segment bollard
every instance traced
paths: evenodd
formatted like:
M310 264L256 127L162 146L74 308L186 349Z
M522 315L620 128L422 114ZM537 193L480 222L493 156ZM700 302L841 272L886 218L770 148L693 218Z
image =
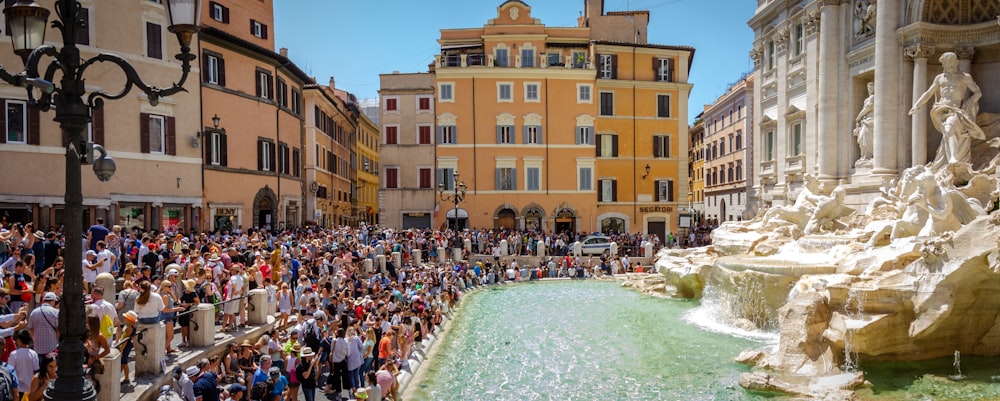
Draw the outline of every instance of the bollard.
M422 251L419 249L414 249L412 252L412 259L411 259L414 266L420 266L422 263Z
M506 239L504 239L500 241L500 256L505 257L509 255L509 247L508 243Z
M215 341L215 309L212 304L203 303L194 306L191 321L190 333L191 345L194 347L203 347L213 345Z
M153 324L136 324L137 335L134 340L135 365L136 377L144 375L150 375L159 376L163 374L161 362L165 355L165 326L161 321Z
M647 242L644 244L644 248L645 252L644 255L647 259L651 261L654 260L653 249L653 245L651 242Z
M436 261L440 264L444 264L446 260L446 249L443 247L438 247L438 261Z
M539 240L536 244L537 256L543 258L546 256L546 246L544 242Z
M452 251L453 251L452 260L456 263L458 263L463 260L463 252L461 248L453 248Z
M363 266L365 273L369 275L373 274L374 270L373 266L374 264L372 259L367 258L363 260Z
M609 246L609 255L613 257L618 255L618 244L614 241L612 241Z
M472 247L472 243L471 239L465 239L463 242L463 248L471 255L473 254Z
M582 256L582 243L578 241L575 241L573 245L573 256Z
M102 273L97 276L95 283L96 286L101 286L104 290L104 299L113 304L115 303L117 298L116 283L115 285L116 279L112 274L108 273Z
M249 294L248 319L250 325L257 326L263 325L267 323L267 318L269 309L267 299L267 290L258 288L250 291Z
M121 396L121 356L120 351L116 348L112 348L107 356L101 359L104 365L104 373L99 375L95 375L95 380L99 383L100 391L97 395L96 401L118 401Z
M383 275L387 275L386 263L386 259L385 255L376 255L376 264L378 265L379 269L379 270Z
M397 270L402 268L402 256L400 252L392 252L391 256L395 267Z

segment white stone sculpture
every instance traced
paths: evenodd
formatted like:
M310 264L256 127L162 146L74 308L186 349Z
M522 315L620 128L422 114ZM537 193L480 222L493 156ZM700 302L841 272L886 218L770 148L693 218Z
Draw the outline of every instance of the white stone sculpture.
M819 199L816 207L805 226L804 232L807 234L816 234L838 230L847 228L847 226L837 221L841 217L855 213L855 211L843 203L846 197L846 190L842 187L837 187L830 196L817 195Z
M804 175L804 185L797 197L793 205L787 206L779 206L772 208L765 213L761 226L765 229L772 228L776 225L782 225L781 223L797 225L802 230L815 210L818 204L822 199L819 194L820 186L818 180L814 177L810 175Z
M868 96L864 101L861 110L856 118L857 127L853 131L860 149L860 157L859 161L871 160L873 156L874 116L874 104L875 98L874 93L875 87L874 82L867 83Z
M915 236L939 236L949 232L954 232L983 213L982 208L966 198L967 197L952 187L950 173L943 169L936 177L933 171L923 166L917 166L904 172L895 189L891 189L873 202L871 209L890 210L898 214L898 220L882 229L873 235L872 242L876 243L888 233L890 240Z
M946 52L939 59L944 69L942 73L935 77L930 87L917 100L909 112L910 116L917 113L918 109L930 100L932 96L937 97L930 111L930 117L935 127L943 136L934 164L971 163L971 138L985 140L985 134L976 122L979 107L978 102L982 95L981 90L970 75L958 69L958 56L952 52ZM966 92L972 93L967 99Z
M858 27L857 36L864 36L873 34L875 30L876 16L876 12L877 8L876 4L876 0L862 1L864 0L858 0L855 6L855 16L858 21Z

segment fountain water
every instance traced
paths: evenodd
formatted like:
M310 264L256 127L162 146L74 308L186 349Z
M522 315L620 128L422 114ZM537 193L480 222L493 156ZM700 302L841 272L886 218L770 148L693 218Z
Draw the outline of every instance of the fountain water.
M955 381L960 381L965 379L967 377L962 374L961 369L961 358L960 351L956 350L954 354L954 360L953 364L956 373L948 378Z
M855 287L849 289L844 308L847 314L846 331L844 337L844 362L842 369L847 372L855 372L858 368L858 353L852 351L853 340L864 319L864 306L867 296L867 292Z

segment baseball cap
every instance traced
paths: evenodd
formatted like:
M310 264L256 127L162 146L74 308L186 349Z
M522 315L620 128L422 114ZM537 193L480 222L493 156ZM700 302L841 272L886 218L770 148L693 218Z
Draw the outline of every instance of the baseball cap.
M43 301L56 301L59 299L58 298L55 293L51 292L46 292L43 297Z
M268 372L269 376L272 377L276 377L280 375L280 369L277 367L271 367Z
M237 383L235 383L229 386L229 393L244 392L246 391L246 387L241 384Z

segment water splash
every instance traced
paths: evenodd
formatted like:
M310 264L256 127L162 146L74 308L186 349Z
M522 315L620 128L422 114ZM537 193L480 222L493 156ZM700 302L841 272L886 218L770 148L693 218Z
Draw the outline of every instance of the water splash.
M686 322L706 330L733 336L760 341L773 345L777 345L778 335L776 330L777 322L769 316L764 299L763 286L759 281L743 280L728 291L715 285L707 285L701 300L701 305L686 312L683 317Z
M847 298L844 307L847 318L844 337L844 362L842 369L847 372L854 372L858 370L858 363L859 353L853 352L854 337L861 326L859 323L864 320L864 305L866 301L867 292L855 287L849 289Z
M955 368L955 374L948 377L950 379L954 381L960 381L965 379L967 377L962 374L961 369L961 358L960 351L956 350L954 354L954 360L953 365Z

